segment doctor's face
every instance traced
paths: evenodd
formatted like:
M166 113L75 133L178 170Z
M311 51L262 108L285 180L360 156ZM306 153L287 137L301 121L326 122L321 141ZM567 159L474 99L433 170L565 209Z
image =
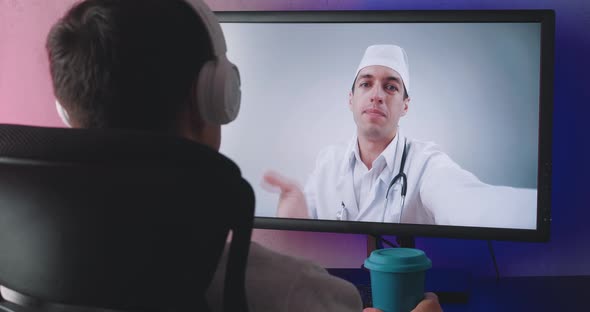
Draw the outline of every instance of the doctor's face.
M400 75L394 70L388 67L375 65L366 67L361 70L357 76L354 85L354 90L349 95L349 107L353 114L354 120L357 126L358 135L366 138L372 141L387 140L391 140L395 136L399 119L406 114L410 98L404 98L405 92L404 86Z

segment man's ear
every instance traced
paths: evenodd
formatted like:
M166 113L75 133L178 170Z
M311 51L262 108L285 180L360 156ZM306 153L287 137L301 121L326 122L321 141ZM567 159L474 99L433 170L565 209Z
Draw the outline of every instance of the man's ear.
M64 124L65 125L70 128L72 128L70 118L67 111L63 107L60 103L59 100L55 99L56 109L60 118Z
M409 97L405 99L404 98L403 105L404 105L403 110L401 116L405 116L408 111L409 107L409 105L411 98Z
M349 93L349 100L348 102L349 110L353 111L352 110L352 103L353 93L351 90Z

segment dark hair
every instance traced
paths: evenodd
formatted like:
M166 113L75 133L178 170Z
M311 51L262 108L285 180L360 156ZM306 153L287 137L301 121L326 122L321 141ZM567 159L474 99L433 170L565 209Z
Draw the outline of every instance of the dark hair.
M146 130L172 130L180 112L191 100L192 86L204 62L213 58L211 43L204 24L191 6L182 0L87 0L75 4L50 30L46 44L55 95L68 112L83 128L122 128Z
M405 87L405 83L404 85L402 81L402 84L404 88L404 94L403 98L404 100L408 98L409 96L409 95L406 88ZM351 88L351 92L354 93L356 81L357 81L358 75L357 76L354 80Z

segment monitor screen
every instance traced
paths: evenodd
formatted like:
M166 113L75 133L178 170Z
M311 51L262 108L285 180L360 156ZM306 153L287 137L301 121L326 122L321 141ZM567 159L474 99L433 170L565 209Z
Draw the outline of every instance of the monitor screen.
M225 36L229 59L239 68L242 92L240 113L237 119L223 128L221 151L239 165L245 178L252 184L256 197L255 227L273 229L485 239L543 241L549 238L551 163L551 121L552 117L554 14L549 10L505 11L400 11L216 12Z

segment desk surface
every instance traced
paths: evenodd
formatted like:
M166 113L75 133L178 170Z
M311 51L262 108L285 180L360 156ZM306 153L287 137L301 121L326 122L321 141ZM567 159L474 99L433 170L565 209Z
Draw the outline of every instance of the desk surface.
M469 300L466 304L444 304L443 308L446 312L459 311L590 311L590 276L573 276L569 277L516 277L502 278L498 281L490 278L473 280Z
M510 277L502 278L498 281L494 278L465 278L466 286L460 290L468 292L467 301L462 303L455 303L442 301L441 304L445 312L482 311L590 311L590 276L548 276L544 277ZM448 278L448 274L432 274L436 279L427 277L426 290L436 292L450 290L456 290L464 286L458 286L456 279ZM367 284L370 280L369 273L361 269L327 269L331 273L351 281L354 285ZM449 289L440 288L446 283L450 285Z

